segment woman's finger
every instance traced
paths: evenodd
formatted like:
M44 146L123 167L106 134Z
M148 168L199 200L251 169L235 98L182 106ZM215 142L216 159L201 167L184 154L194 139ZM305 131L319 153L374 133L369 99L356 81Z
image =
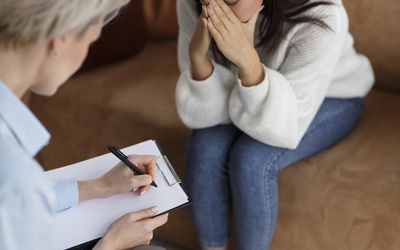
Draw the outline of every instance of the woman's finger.
M204 26L205 30L208 32L207 18L206 20L206 18L202 18L202 19Z
M143 186L138 189L139 196L140 194L141 196L145 194L150 188L152 186L149 185L147 186Z
M148 164L143 164L141 167L146 173L152 177L152 181L155 181L156 164L156 160L154 159ZM152 187L149 185L141 187L140 187L138 191L140 195L142 195Z
M202 8L203 12L202 13L204 18L208 18L209 16L208 12L207 5L202 5Z
M207 25L208 29L210 32L212 36L217 43L223 42L223 40L222 36L218 31L214 25L210 18L208 18L207 21Z
M128 158L130 161L137 165L144 164L149 164L152 160L156 159L156 157L151 155L129 155Z
M216 14L213 6L209 5L208 8L209 11L208 12L210 17L207 19L211 21L215 29L222 35L226 33L226 28L219 18Z
M216 16L224 26L227 30L230 30L231 23L227 16L226 15L220 7L214 2L215 3L210 4L211 8L215 14Z
M201 17L203 18L207 18L208 17L207 10L206 6L204 5L202 5L202 13Z
M155 176L156 162L154 159L151 163L150 161L150 164L146 165L146 173L150 175L151 176L152 176L154 182L155 178Z
M231 9L225 2L226 1L220 0L213 0L212 2L216 3L216 5L220 8L222 12L224 12L227 18L232 22L238 22L239 20L236 15L235 15Z

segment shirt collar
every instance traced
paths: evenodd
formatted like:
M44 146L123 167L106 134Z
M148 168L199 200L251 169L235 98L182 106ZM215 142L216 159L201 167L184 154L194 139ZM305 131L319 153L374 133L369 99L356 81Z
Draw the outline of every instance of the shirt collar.
M4 121L17 140L30 156L35 156L42 148L48 144L50 137L49 133L40 122L20 99L0 80L0 119Z

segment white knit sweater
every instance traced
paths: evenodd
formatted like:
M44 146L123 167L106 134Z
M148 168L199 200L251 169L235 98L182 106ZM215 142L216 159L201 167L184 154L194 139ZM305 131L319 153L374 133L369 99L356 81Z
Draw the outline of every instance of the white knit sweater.
M194 81L191 76L188 48L192 35L196 28L199 18L194 0L177 0L177 7L179 23L178 59L181 75L178 81L176 91L176 102L179 115L186 126L195 129L210 127L215 125L231 123L253 138L266 144L274 146L295 149L299 143L316 114L325 97L341 98L364 97L370 90L374 81L373 71L368 59L356 52L353 46L353 39L348 30L348 17L341 0L336 1L333 6L320 6L311 10L308 14L322 18L333 31L311 24L299 24L289 30L286 37L275 51L257 50L264 67L266 77L259 85L252 87L243 87L235 71L214 63L214 70L211 76L203 81ZM260 39L256 33L255 40Z

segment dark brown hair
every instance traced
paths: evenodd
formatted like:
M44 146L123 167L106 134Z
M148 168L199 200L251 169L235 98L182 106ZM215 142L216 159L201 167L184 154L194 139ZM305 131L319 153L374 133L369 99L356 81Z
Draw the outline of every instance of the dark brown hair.
M260 40L256 45L256 47L265 47L272 51L277 48L284 37L284 24L295 25L301 23L310 23L326 29L331 29L325 22L321 20L322 17L311 16L306 14L307 11L318 6L325 5L332 5L333 2L326 0L317 1L305 0L263 0L264 7L260 14L262 18L259 32L261 36ZM218 49L214 41L212 42L212 51L216 61L224 65L230 64ZM195 0L198 5L199 16L201 12L201 0Z

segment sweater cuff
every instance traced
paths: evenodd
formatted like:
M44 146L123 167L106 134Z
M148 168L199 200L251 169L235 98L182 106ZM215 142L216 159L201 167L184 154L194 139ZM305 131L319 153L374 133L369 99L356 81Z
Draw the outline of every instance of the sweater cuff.
M186 70L190 80L190 84L194 94L198 96L205 96L209 97L210 93L215 93L216 90L225 91L225 90L229 85L229 78L222 76L229 75L229 70L211 60L211 62L213 66L213 71L212 73L207 79L199 81L198 80L194 80L191 74L190 70ZM232 75L231 72L230 75ZM226 71L228 72L223 72Z
M56 181L55 183L55 187L56 197L54 205L54 212L59 212L66 209L73 207L77 205L79 201L79 198L78 183L76 179L71 179L73 180Z
M246 108L246 110L251 111L258 107L268 96L270 84L270 73L268 69L262 63L262 67L264 72L264 76L265 76L262 82L258 85L249 87L243 86L241 81L238 77L238 86L239 96L242 102Z

